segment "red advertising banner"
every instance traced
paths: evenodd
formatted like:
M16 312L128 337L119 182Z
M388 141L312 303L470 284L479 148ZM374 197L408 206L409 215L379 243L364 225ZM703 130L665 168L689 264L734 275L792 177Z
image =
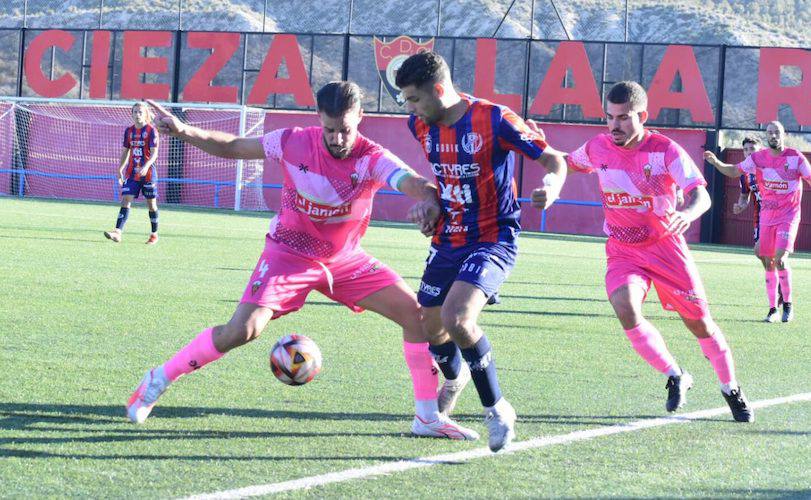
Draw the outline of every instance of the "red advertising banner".
M299 109L314 106L313 90L319 69L319 61L355 70L358 57L366 65L370 59L386 88L396 99L392 80L394 68L408 55L421 50L438 50L439 38L420 42L403 35L387 42L375 38L366 42L369 54L349 51L329 54L330 58L316 58L315 35L273 34L265 54L254 54L260 61L256 70L243 67L239 74L225 72L224 68L235 58L246 58L249 51L247 34L192 32L185 34L185 49L203 49L208 52L197 69L184 83L170 77L170 72L179 70L181 61L171 68L169 54L182 54L175 45L182 38L169 31L126 31L121 34L121 57L110 66L111 40L109 31L91 31L89 98L104 97L113 75L120 74L120 97L127 99L150 98L168 100L174 95L182 95L184 100L266 106L274 96L286 95ZM594 121L602 116L601 94L610 80L607 64L597 62L592 50L595 43L575 41L549 42L533 52L534 41L508 41L481 38L474 41L472 65L466 55L465 64L473 69L469 91L522 112L526 106L529 115L546 116L562 105L577 107L583 119ZM665 51L659 61L641 53L642 65L654 64L653 76L644 76L649 95L651 119L655 120L663 110L674 110L690 116L688 126L713 127L719 123L718 95L723 93L724 75L717 74L722 51L718 47L656 46ZM754 99L745 106L756 110L756 123L765 123L790 110L798 126L811 126L811 50L796 48L751 48L751 58L757 67L747 73L755 90ZM63 29L32 32L24 45L23 83L30 92L43 97L59 97L74 93L81 83L73 74L51 63L50 74L42 70L51 53L73 51L83 38ZM499 91L499 84L505 63L526 78L522 93ZM501 46L524 43L526 59L512 61L510 52ZM618 46L629 52L640 45L603 44L603 52ZM549 61L540 65L531 63L539 51ZM732 79L739 79L739 68L726 68ZM719 84L708 90L707 81ZM146 55L162 50L163 56ZM594 76L603 71L602 81ZM707 57L707 49L716 51ZM244 77L250 70L252 78Z

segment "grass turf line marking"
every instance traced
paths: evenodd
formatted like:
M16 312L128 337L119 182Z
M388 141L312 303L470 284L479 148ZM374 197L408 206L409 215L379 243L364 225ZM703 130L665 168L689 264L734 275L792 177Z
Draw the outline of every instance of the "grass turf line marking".
M620 424L573 432L566 434L540 437L513 443L508 451L494 455L487 447L459 452L424 457L346 470L276 483L266 484L191 496L184 500L236 499L297 490L398 472L441 464L457 463L490 456L495 456L560 444L564 444L617 434L631 432L674 424L688 423L693 420L718 416L729 413L730 409L726 406L666 417L641 420L624 424ZM751 406L755 409L802 401L811 401L811 393L801 393L789 396L752 402Z

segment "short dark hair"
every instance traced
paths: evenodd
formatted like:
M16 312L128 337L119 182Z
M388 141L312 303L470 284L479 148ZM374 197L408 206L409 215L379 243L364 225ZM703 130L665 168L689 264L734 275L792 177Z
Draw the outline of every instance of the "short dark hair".
M646 92L643 87L638 83L634 81L622 81L615 84L609 91L606 97L606 101L616 104L630 103L632 111L637 111L646 110L648 101Z
M751 144L756 145L760 144L760 140L754 137L750 136L745 136L742 141L742 146L746 147L746 144Z
M450 71L446 62L442 56L434 52L429 51L415 54L406 59L397 71L395 82L396 86L401 89L408 86L422 87L427 84L434 84L450 77Z
M363 94L359 86L353 82L343 81L332 81L323 86L317 93L316 97L317 105L317 111L322 112L331 117L335 118L343 116L346 112L352 109L356 106L360 106Z

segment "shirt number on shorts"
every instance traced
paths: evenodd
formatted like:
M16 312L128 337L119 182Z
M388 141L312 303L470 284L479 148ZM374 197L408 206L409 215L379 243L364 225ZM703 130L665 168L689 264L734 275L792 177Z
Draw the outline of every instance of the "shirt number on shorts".
M269 269L269 267L266 263L266 259L263 259L260 263L258 267L259 272L260 272L259 276L260 278L264 278L266 273Z
M438 251L434 248L433 247L429 247L429 254L426 260L427 265L428 263L429 265L436 256Z

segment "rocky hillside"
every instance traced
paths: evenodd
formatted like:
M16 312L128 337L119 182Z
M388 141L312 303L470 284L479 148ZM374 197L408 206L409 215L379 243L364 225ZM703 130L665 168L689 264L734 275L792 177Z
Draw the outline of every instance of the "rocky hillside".
M411 2L396 0L286 0L104 0L8 0L0 3L0 27L20 27L24 25L33 28L56 27L72 28L165 29L246 31L382 34L465 36L525 37L606 41L623 41L626 37L626 0L497 0L426 0ZM771 2L756 0L627 0L627 40L635 42L687 43L811 47L811 0L782 0Z

